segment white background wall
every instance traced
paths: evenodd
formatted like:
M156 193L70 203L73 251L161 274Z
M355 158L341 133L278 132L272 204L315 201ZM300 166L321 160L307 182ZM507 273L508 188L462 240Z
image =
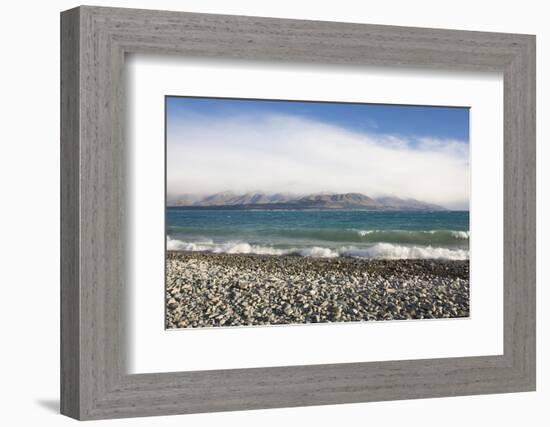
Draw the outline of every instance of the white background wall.
M1 338L0 363L1 423L8 426L25 425L57 426L72 423L70 419L58 415L59 301L59 11L76 6L78 1L4 1L0 26L2 45L2 61L0 67L0 177L2 206L0 210L0 288L2 292L0 311ZM550 372L547 361L550 338L547 326L550 316L544 304L550 293L545 287L550 277L543 269L549 254L548 225L542 218L550 216L547 183L550 173L542 167L550 160L548 147L549 125L543 121L550 115L548 84L550 72L550 30L545 2L535 0L511 1L400 1L366 2L347 0L329 1L289 0L265 1L252 0L122 1L94 1L100 5L278 17L492 31L529 33L537 35L538 113L538 295L538 391L534 393L464 397L240 412L108 421L110 425L124 426L173 425L203 426L312 425L320 426L349 425L465 426L483 424L503 426L541 426L550 424Z

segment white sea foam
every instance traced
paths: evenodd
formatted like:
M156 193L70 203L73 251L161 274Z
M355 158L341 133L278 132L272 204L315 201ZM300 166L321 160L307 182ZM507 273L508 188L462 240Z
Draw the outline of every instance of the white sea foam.
M309 248L305 248L294 251L302 256L320 257L325 258L329 258L338 257L339 253L329 248L317 247L313 247Z
M469 239L470 235L470 231L441 230L409 230L391 229L387 230L375 229L369 229L365 230L361 229L354 229L355 232L362 237L375 233L378 234L378 233L382 234L387 233L397 234L399 233L411 235L418 234L445 234L450 235L457 239Z
M255 245L251 245L245 242L243 243L236 243L231 242L223 244L217 246L212 249L212 252L217 253L242 254L250 254L273 255L284 255L285 251L281 249L273 248L274 247Z
M354 230L361 236L365 236L372 233L379 231L377 230Z
M461 239L469 239L470 237L470 231L453 231L452 234L455 237Z
M203 251L210 250L211 246L213 242L211 241L188 242L184 242L176 239L173 239L169 236L167 236L166 247L167 250L184 251Z
M410 246L387 243L377 243L370 246L362 247L348 246L337 249L317 246L297 248L275 248L271 246L255 245L244 242L233 242L215 243L210 240L191 242L185 242L167 237L167 249L179 251L204 251L216 253L269 255L286 255L293 254L310 257L327 258L332 258L340 256L347 256L363 258L390 259L436 259L465 260L469 259L469 251L464 249L454 249L441 247L423 246Z
M343 248L340 252L341 255L366 258L393 259L438 259L461 260L467 260L469 257L469 250L455 249L427 246L408 246L385 243L378 243L368 247L363 248L351 247Z

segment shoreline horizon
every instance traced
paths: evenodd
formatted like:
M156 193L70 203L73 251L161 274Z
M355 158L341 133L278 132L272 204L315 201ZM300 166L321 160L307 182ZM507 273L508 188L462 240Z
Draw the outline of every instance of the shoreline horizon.
M321 212L325 211L336 212L412 212L424 212L428 213L433 212L470 212L470 209L432 209L404 209L372 208L370 209L348 208L280 208L261 207L248 208L241 205L226 205L204 206L180 205L166 205L166 209L193 210L227 210L236 211L240 210L245 211L317 211Z

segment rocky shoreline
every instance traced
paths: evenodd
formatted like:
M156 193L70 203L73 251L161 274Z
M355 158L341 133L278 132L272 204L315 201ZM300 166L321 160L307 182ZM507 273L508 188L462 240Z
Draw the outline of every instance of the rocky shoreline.
M469 261L423 260L371 260L344 257L326 258L194 252L174 252L167 253L166 277L166 328L176 328L316 323L331 322L469 317Z

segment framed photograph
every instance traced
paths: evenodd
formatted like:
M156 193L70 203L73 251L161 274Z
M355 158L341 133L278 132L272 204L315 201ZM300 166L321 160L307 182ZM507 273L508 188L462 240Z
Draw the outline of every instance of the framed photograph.
M166 96L166 234L168 254L166 265L166 328L250 326L388 320L406 320L469 317L469 108L337 103L330 102L200 98Z
M535 390L535 36L527 35L367 25L83 6L61 13L61 233L61 412L81 420L527 391Z

